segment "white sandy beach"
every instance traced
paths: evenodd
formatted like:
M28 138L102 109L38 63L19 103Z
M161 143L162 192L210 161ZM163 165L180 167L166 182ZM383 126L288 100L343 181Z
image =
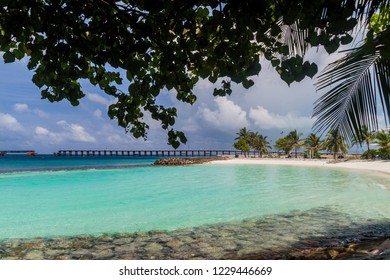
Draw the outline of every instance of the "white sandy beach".
M230 159L221 161L213 161L209 164L220 164L218 165L234 164L275 165L303 166L314 167L337 168L343 168L361 170L383 173L390 177L390 160L352 160L335 162L331 160L293 159L280 159L258 158L234 158Z

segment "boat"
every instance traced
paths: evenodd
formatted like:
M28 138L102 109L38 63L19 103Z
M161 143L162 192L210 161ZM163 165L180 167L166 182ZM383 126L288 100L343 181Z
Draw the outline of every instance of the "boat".
M30 156L34 156L37 155L37 152L33 151L30 151L25 153Z

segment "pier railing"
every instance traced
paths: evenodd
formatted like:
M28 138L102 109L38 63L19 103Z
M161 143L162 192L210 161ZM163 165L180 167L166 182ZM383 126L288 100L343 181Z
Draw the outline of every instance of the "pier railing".
M236 156L257 157L261 154L257 151L253 151L245 152L237 150L201 149L197 149L195 150L60 150L53 155L58 156L125 156L148 157L213 157L230 155L231 156ZM261 155L263 156L270 155L274 157L288 157L285 154L276 152L271 152ZM333 158L333 154L326 153L322 153L320 158ZM345 155L350 158L360 158L361 154L353 154ZM304 153L298 153L298 158L305 158Z
M236 150L60 150L54 155L61 156L152 156L159 157L180 156L203 157L212 157L228 155L245 155L250 156L259 155L259 152L255 151L246 152L246 153Z

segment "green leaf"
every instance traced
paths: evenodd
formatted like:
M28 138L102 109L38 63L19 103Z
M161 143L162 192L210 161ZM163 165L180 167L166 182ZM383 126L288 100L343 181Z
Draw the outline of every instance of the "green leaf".
M272 26L272 27L270 31L271 36L275 36L274 37L280 34L281 33L281 29L279 25L276 25Z
M179 131L177 133L178 138L179 136L180 142L183 142L181 143L186 144L187 140L187 139L184 134L183 132Z
M337 38L334 39L329 41L330 42L325 43L324 47L326 51L327 51L329 55L330 54L334 53L339 47L339 43Z
M247 69L245 72L246 75L249 76L253 76L259 74L259 73L261 70L261 64L259 62L259 58L257 57L254 61Z
M294 81L298 82L302 81L305 77L305 73L301 72L296 72L294 75Z
M132 72L128 70L127 72L126 70L126 78L130 81L132 81L134 77Z
M340 40L341 44L345 45L351 43L353 41L353 37L351 35L347 34L345 34Z
M317 34L314 34L310 37L309 42L311 46L318 46L320 42L319 37L318 38Z
M176 149L180 146L180 142L176 140L172 139L171 138L168 142L169 146L170 145L175 149Z
M197 99L197 97L195 95L191 94L188 99L188 101L191 105L195 103Z
M15 56L16 59L21 60L24 56L25 55L24 51L18 50L20 49L15 49L13 52Z
M3 56L4 62L7 63L11 63L15 61L15 55L12 53L8 51L9 52L5 52Z
M316 75L318 71L318 67L315 63L311 63L309 68L306 74L308 76L311 78L312 78Z
M213 71L212 75L208 76L210 77L208 78L211 83L215 83L216 82L218 78L218 74L214 72Z
M211 73L211 70L207 67L203 66L203 67L199 69L198 73L199 75L202 79L206 79Z
M42 76L38 74L34 74L32 78L33 83L39 88L43 87L45 84L45 80Z
M180 146L180 142L184 144L187 142L187 138L185 136L183 132L179 131L175 131L171 129L171 130L168 131L168 144L172 146L175 150L176 149ZM178 139L180 140L177 140Z
M226 96L226 92L222 89L220 89L214 88L213 95L214 96Z
M294 77L289 73L285 71L283 71L280 75L282 80L286 82L289 86L294 80Z
M266 51L264 54L264 56L268 61L269 59L269 61L273 59L273 56L271 52L270 51Z
M384 47L380 49L380 53L383 58L387 60L390 60L390 48Z
M349 18L345 24L346 31L347 30L351 30L356 26L358 22L356 18L350 18L350 20Z
M279 47L279 52L283 55L288 55L289 53L289 47L285 45L281 45L283 46Z
M280 60L278 59L274 59L270 61L272 62L271 63L273 67L275 67L279 65L280 64Z
M226 44L222 43L218 45L217 45L215 49L214 50L215 56L219 59L223 58L225 56Z
M254 84L253 80L249 79L245 79L242 83L244 88L247 89L248 89L254 85Z

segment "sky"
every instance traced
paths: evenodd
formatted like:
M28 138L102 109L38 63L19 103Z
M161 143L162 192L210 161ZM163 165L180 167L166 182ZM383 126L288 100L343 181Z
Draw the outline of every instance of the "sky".
M67 149L91 149L129 150L168 149L166 131L162 130L159 123L146 116L146 120L150 126L147 140L135 138L107 116L107 109L115 100L96 87L83 82L83 89L86 95L80 102L79 106L74 107L66 100L54 103L40 98L40 91L31 80L33 72L28 70L26 58L10 64L4 64L1 54L0 59L0 150L34 150L40 153L51 153ZM181 145L179 149L231 149L237 132L243 127L267 136L272 146L277 139L286 135L293 130L303 133L302 137L306 137L311 131L313 121L311 117L313 103L323 94L315 91L315 79L307 78L301 82L289 86L283 82L272 67L264 61L259 75L252 77L256 84L248 90L239 85L234 85L232 95L225 97L214 97L212 93L215 86L204 79L199 81L194 91L198 98L196 103L192 106L176 100L174 92L165 91L160 94L159 101L175 106L178 110L178 115L174 129L184 131L189 141L185 145ZM307 56L309 60L318 64L320 70L338 55L329 56L320 50L311 50Z

